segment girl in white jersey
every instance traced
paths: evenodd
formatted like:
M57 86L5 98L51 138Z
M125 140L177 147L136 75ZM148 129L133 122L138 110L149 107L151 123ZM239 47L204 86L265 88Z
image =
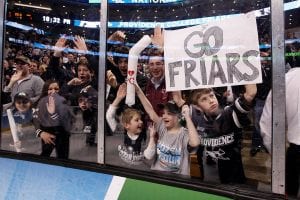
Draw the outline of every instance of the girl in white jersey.
M162 116L163 117L159 117L146 97L140 88L136 84L136 92L145 110L154 124L155 129L158 134L159 138L157 142L155 142L155 138L153 132L150 135L150 140L147 148L144 152L144 156L148 159L156 158L151 168L152 170L167 171L184 175L190 175L190 159L189 154L188 147L196 148L200 144L200 140L198 136L197 132L191 119L189 115L189 108L186 104L180 108L172 101L167 102L164 106L164 112ZM180 121L183 116L186 122L186 128L181 126Z

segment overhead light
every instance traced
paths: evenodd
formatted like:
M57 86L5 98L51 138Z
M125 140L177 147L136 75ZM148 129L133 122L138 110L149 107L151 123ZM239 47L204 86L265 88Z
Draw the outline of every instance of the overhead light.
M52 9L50 7L38 6L26 4L20 3L14 3L14 5L24 7L32 8L46 10L51 11Z

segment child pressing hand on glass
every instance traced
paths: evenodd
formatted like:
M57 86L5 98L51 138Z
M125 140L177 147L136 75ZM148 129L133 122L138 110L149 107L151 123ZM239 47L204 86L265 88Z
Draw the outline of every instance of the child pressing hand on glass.
M71 115L69 111L69 107L66 103L66 99L58 94L60 89L59 84L56 80L50 80L46 81L43 88L41 97L35 110L33 116L36 129L36 135L41 138L42 144L42 150L41 155L49 158L54 148L56 149L56 154L58 158L62 158L67 159L69 155L69 141L70 133L67 131L71 129Z

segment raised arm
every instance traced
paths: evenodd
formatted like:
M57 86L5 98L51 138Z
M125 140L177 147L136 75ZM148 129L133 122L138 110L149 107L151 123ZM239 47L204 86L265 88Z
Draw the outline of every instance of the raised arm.
M106 113L106 119L109 126L113 132L114 132L117 126L117 123L115 119L115 114L120 102L123 100L126 95L126 88L127 88L125 83L123 83L119 88L117 92L117 95L115 99L111 105L109 107Z
M120 85L118 90L117 93L116 97L112 104L113 106L118 107L119 103L125 98L127 91L127 87L125 83L124 83Z
M6 86L5 85L4 92L11 92L13 86L16 82L22 78L22 71L16 71L11 77L9 84Z
M152 44L163 51L164 43L164 33L162 28L161 30L161 28L159 25L154 28L154 33L155 34L151 35L151 38Z
M68 40L64 37L62 37L58 39L55 45L55 50L53 56L58 57L62 56L61 55L61 53L66 47L65 48L66 40Z
M73 41L75 45L75 49L79 52L77 53L81 53L86 54L88 50L87 46L86 45L85 39L83 37L76 35L73 40Z
M114 88L118 87L117 86L117 82L116 77L111 70L109 70L106 72L106 76L107 84Z
M145 158L149 160L153 158L155 156L156 150L156 131L153 124L148 128L149 130L149 140L147 148L144 150L144 154Z
M249 85L245 85L245 89L246 89L245 93L243 94L245 99L248 103L251 103L254 98L255 98L257 91L257 89L256 84L247 84Z
M173 101L175 102L178 107L182 107L186 102L185 101L182 97L181 91L173 91L172 94Z
M113 42L119 42L123 43L126 37L125 33L121 31L117 30L119 31L114 32L112 35L111 34L107 40Z
M200 144L200 140L196 129L194 125L190 116L189 106L188 105L184 105L182 108L182 114L185 118L189 136L189 145L192 147L196 147Z
M151 104L141 89L136 83L135 86L136 93L140 100L145 110L149 116L151 120L155 123L158 123L159 119L160 119L156 112L154 110Z

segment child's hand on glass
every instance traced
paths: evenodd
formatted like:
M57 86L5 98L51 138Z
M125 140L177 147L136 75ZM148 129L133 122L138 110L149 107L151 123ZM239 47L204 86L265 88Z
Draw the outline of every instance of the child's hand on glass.
M182 109L182 113L183 117L187 118L188 116L189 118L190 110L188 105L183 105Z
M127 86L124 82L123 84L121 84L118 90L117 95L118 98L122 99L126 96L127 92Z
M48 113L51 115L55 113L55 102L54 97L50 95L48 99L48 102L46 104Z
M155 138L156 136L156 131L153 123L148 127L149 133L149 137L151 138Z

